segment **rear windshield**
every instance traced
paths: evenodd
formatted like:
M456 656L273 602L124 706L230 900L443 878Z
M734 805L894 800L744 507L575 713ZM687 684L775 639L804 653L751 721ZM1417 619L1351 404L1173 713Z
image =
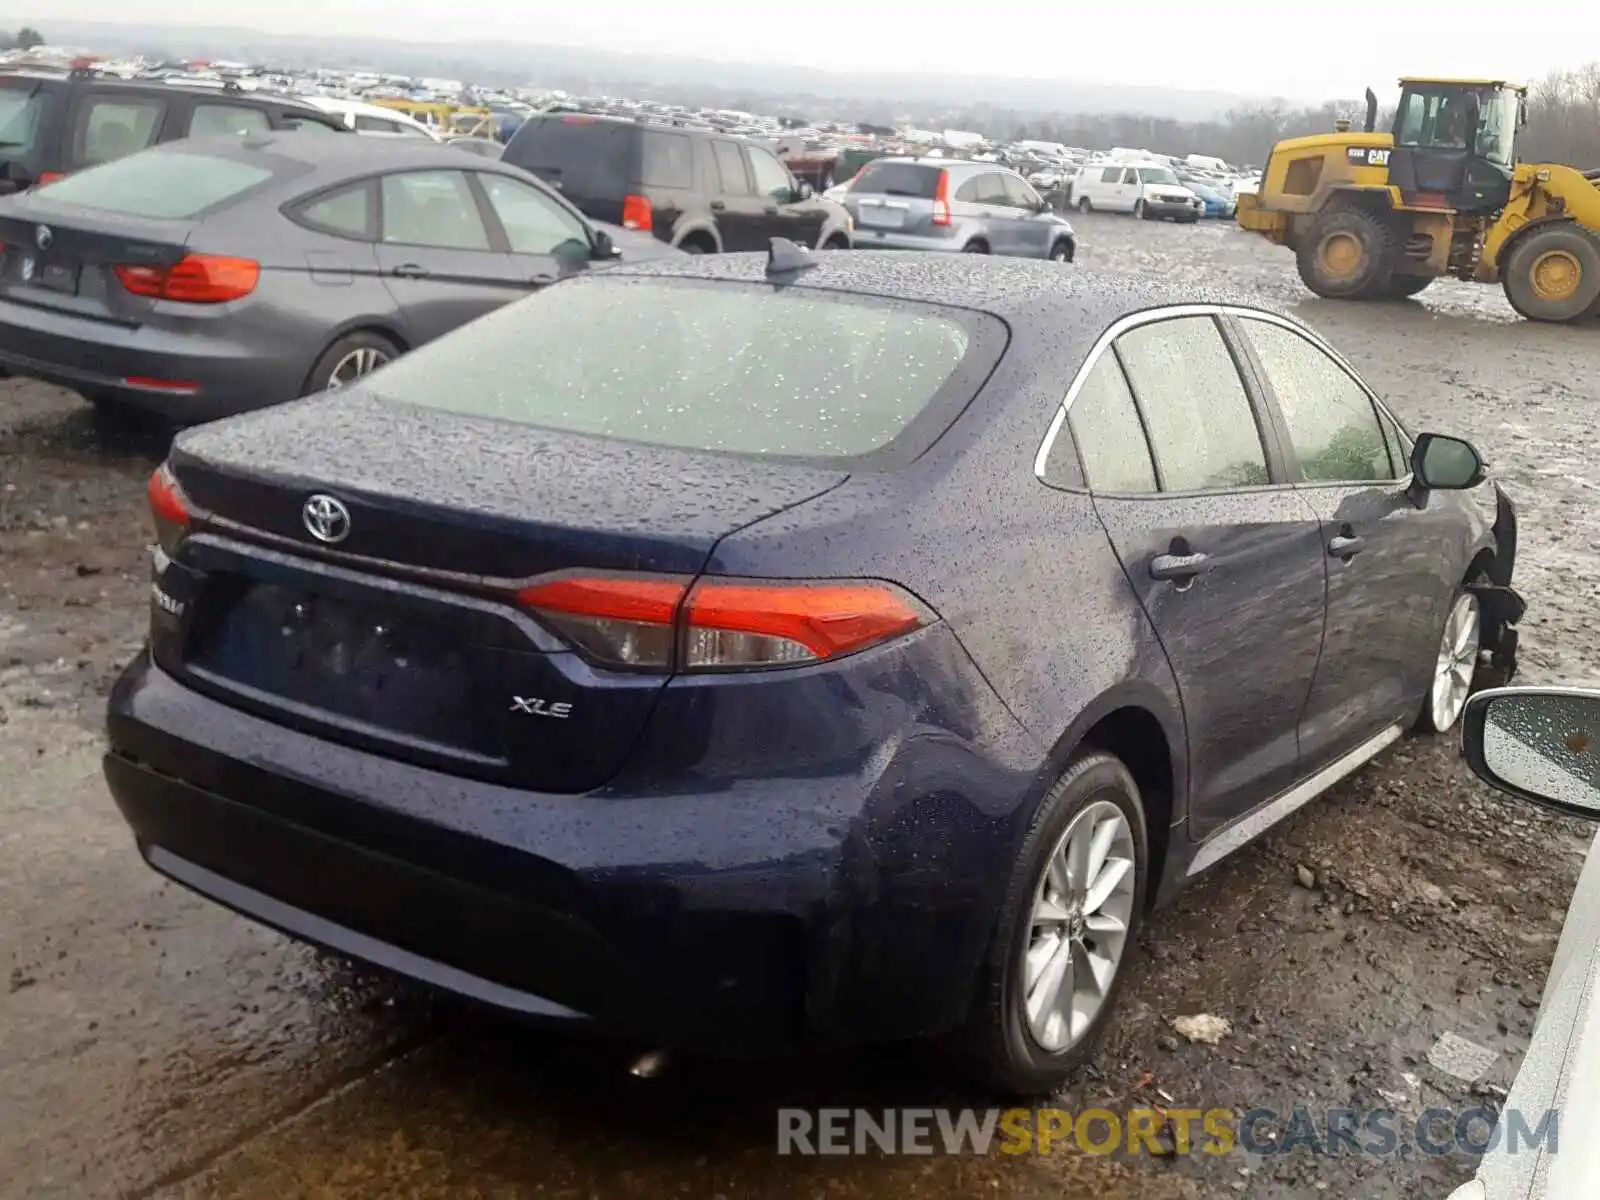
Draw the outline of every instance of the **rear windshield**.
M154 219L189 219L274 177L272 169L210 155L164 152L133 154L71 175L50 184L41 194L51 201L107 212Z
M384 399L568 432L685 449L809 460L861 459L890 445L932 406L944 414L935 438L960 409L981 381L1004 340L976 314L876 299L867 302L832 292L612 276L558 285L505 308L388 365L366 387Z
M552 182L613 180L622 184L632 184L637 171L629 153L634 144L632 127L579 115L565 115L532 119L524 123L506 147L501 159L515 166L531 171Z
M0 81L0 159L23 159L34 150L45 98L37 81Z
M854 188L855 192L929 199L935 198L941 168L911 163L881 162L869 163Z

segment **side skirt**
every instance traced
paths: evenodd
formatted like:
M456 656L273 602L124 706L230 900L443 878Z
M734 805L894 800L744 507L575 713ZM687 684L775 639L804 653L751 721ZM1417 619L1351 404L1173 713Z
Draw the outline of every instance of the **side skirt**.
M1387 728L1276 798L1265 802L1214 833L1199 847L1187 869L1187 876L1196 875L1247 844L1361 767L1402 736L1404 727L1398 723Z

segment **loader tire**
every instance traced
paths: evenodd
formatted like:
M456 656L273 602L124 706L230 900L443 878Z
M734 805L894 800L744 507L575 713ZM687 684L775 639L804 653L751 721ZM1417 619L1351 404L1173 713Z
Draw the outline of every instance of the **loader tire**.
M1586 316L1600 304L1600 245L1592 233L1574 224L1557 224L1533 231L1515 245L1507 259L1503 275L1503 289L1513 308L1526 319L1550 322L1570 322Z
M1395 240L1389 225L1383 218L1362 210L1345 208L1324 212L1315 222L1297 248L1297 263L1302 280L1310 290L1322 297L1342 299L1374 298L1385 294L1391 278L1396 253Z
M1387 290L1384 294L1390 298L1401 299L1413 296L1425 289L1434 281L1433 277L1427 276L1396 275L1391 277Z

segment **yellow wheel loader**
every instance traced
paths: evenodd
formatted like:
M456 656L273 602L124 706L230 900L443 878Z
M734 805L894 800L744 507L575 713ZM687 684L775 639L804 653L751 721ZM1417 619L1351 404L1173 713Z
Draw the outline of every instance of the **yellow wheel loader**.
M1368 89L1365 131L1351 131L1345 121L1336 132L1278 142L1264 167L1258 192L1238 196L1237 223L1295 251L1301 280L1320 297L1356 299L1404 297L1415 294L1440 276L1502 285L1511 305L1526 318L1564 323L1600 313L1600 171L1584 172L1564 165L1519 163L1515 153L1515 136L1526 123L1526 87L1500 80L1405 78L1392 132L1374 131L1378 100Z

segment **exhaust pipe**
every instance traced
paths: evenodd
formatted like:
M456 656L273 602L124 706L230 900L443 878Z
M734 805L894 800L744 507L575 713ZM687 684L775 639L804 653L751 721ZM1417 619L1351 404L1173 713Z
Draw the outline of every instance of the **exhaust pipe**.
M1365 91L1366 109L1365 132L1370 133L1374 131L1378 108L1378 101L1374 92L1369 88Z

